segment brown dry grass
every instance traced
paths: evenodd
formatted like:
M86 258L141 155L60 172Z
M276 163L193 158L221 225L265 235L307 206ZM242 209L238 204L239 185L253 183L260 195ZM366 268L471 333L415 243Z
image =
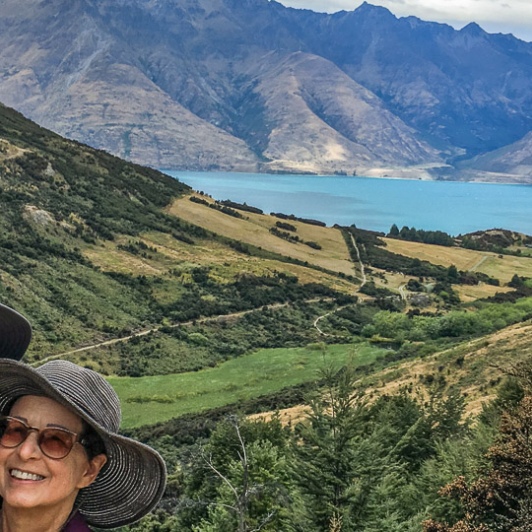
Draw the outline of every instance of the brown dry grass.
M283 409L278 412L264 412L250 415L247 419L254 420L270 421L275 415L279 416L280 421L283 426L297 423L305 420L311 408L306 405L296 405L294 407Z
M484 252L452 247L448 247L384 238L389 251L410 257L428 261L434 264L448 267L454 264L458 270L467 271L475 271L487 274L498 279L503 283L509 282L515 274L525 277L532 277L532 260L528 257L521 257L495 254L490 252Z
M146 233L139 237L118 237L114 242L106 242L101 245L85 247L84 254L91 262L103 270L138 275L172 277L182 283L190 282L190 272L197 267L208 265L212 279L222 284L232 282L236 276L243 274L251 274L259 276L269 276L281 271L297 277L301 283L320 283L342 292L355 293L357 285L350 281L300 265L244 255L219 242L212 240L197 240L194 246L178 241L166 233ZM132 254L117 247L126 243L141 241L150 248L155 248L157 252L147 251L148 258Z
M154 261L133 255L117 248L117 245L123 245L128 243L129 239L122 237L118 237L114 242L104 241L101 245L95 246L88 246L83 252L86 257L94 264L104 271L110 271L127 274L157 276L166 272L158 265Z
M513 290L512 288L505 286L494 286L483 283L478 285L457 285L453 288L458 292L461 302L468 303L477 300L495 296L495 294L508 292Z
M316 226L294 221L288 221L297 228L296 235L304 241L310 241L318 243L323 249L316 250L302 243L292 243L271 234L269 230L279 219L269 215L259 215L242 211L243 219L234 218L201 204L191 202L188 196L179 199L170 207L169 212L189 222L221 235L246 243L259 246L266 250L309 263L331 271L343 273L347 275L353 275L354 271L347 247L340 231L333 228Z
M433 355L421 360L409 361L381 373L379 385L373 388L374 394L392 394L403 388L413 389L421 396L426 395L428 389L420 383L428 375L442 375L446 382L445 388L458 387L466 399L467 411L473 414L478 413L484 403L494 396L497 385L508 370L517 362L532 355L532 321L511 326L492 334ZM458 362L463 358L463 364Z
M428 398L429 389L426 384L427 376L439 377L444 383L443 393L457 387L465 398L467 415L474 416L480 412L484 404L495 397L497 386L508 371L519 361L532 356L532 320L511 326L492 334L457 346L425 358L406 361L395 365L359 382L359 386L366 389L366 394L373 399L385 395L393 395L406 388L424 401ZM283 424L295 423L304 419L308 409L304 404L280 410L279 414ZM269 419L274 414L270 412L255 416Z

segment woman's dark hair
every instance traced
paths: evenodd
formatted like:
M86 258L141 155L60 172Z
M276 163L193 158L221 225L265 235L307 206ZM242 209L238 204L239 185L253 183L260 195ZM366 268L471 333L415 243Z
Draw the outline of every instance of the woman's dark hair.
M97 434L95 430L83 420L83 428L82 437L80 438L80 442L84 448L87 454L89 460L92 460L96 456L100 454L107 454L106 451L105 445L101 437Z

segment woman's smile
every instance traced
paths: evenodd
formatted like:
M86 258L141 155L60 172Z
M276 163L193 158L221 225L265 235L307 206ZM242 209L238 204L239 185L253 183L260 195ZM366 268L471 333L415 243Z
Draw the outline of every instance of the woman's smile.
M37 481L44 480L45 477L37 474L28 472L18 469L11 469L10 472L11 477L16 478L14 479L22 480Z

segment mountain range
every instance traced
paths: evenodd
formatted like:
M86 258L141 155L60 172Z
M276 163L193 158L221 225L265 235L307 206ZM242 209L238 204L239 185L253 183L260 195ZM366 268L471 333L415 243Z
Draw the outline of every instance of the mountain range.
M499 181L532 183L532 84L532 45L510 35L488 34L473 22L459 31L447 25L427 22L414 17L397 18L386 9L365 3L355 10L330 15L289 8L270 0L0 0L0 101L57 133L138 163L169 169L351 174L364 175Z

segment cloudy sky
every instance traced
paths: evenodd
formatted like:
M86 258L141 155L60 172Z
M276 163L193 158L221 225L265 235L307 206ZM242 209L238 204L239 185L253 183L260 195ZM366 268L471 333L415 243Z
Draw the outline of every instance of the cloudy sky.
M398 17L413 15L427 21L442 22L449 24L458 29L473 21L477 23L490 33L512 33L517 37L527 41L532 41L532 0L368 0L371 4L385 7ZM319 12L326 12L331 13L342 10L352 11L362 4L362 0L277 0L282 4L290 7L310 9Z

